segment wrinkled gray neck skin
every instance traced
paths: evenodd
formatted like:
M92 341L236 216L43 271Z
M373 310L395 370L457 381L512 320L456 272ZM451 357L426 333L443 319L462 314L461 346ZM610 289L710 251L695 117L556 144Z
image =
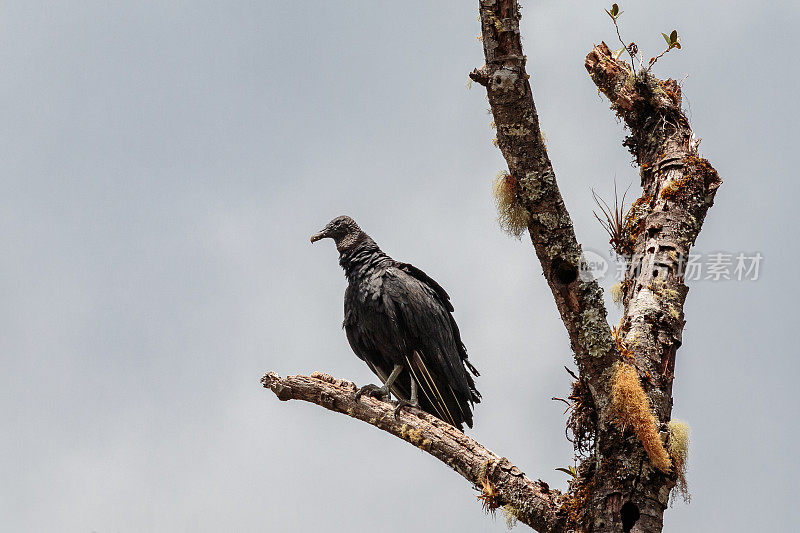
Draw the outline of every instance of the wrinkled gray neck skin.
M370 276L375 270L387 267L393 264L393 260L381 250L372 238L360 230L350 233L336 243L340 256L339 263L343 268L348 279L351 283L355 283Z
M340 255L351 249L358 246L365 238L369 240L372 239L357 226L353 223L354 228L345 235L335 241L337 250L340 254Z

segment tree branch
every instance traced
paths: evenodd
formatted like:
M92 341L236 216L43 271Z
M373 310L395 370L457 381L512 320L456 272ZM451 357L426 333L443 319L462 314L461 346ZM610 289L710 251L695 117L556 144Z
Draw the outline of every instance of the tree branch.
M632 346L636 366L642 376L649 376L649 393L660 422L668 422L671 411L671 389L676 351L681 344L684 321L683 308L688 289L684 282L685 269L691 247L700 231L708 209L712 204L721 180L709 162L698 155L699 140L695 140L691 127L681 108L681 90L675 79L660 80L646 71L635 74L629 71L626 65L613 59L607 44L601 43L588 54L585 65L594 82L612 103L612 107L625 122L631 132L624 144L630 149L639 164L643 193L626 219L626 228L633 253L623 286L625 311L620 329L624 344Z
M517 0L480 0L479 4L486 65L472 72L470 78L486 87L497 130L497 141L510 170L515 199L527 214L527 226L531 239L567 331L581 375L586 379L597 407L603 410L609 394L608 380L600 377L619 356L606 319L606 313L601 290L595 280L584 281L579 274L582 255L571 220L556 182L555 175L542 136L523 55L519 27L520 14Z
M550 490L544 482L531 480L518 468L445 422L420 410L407 408L400 412L397 421L394 417L394 405L364 395L357 403L353 397L357 389L354 383L315 371L309 376L291 376L284 378L271 371L260 378L263 386L273 391L280 400L300 400L316 404L332 411L349 415L405 440L448 465L476 487L483 487L485 482L493 486L492 508L503 506L520 521L543 533L560 533L564 531L563 521L556 514L556 501L560 492Z
M698 155L698 143L681 108L681 89L675 79L660 80L644 69L634 72L624 63L614 59L608 46L602 42L587 55L585 66L595 84L609 98L613 109L624 121L630 132L624 143L635 157L639 166L643 192L626 216L623 231L626 241L620 244L624 252L630 254L626 276L622 284L624 311L617 335L624 361L635 368L657 418L658 430L666 436L671 414L675 355L682 342L682 333L685 322L683 308L688 289L684 282L685 270L690 251L721 181L710 163ZM618 497L621 488L630 487L629 503L635 506L638 532L661 532L670 489L674 486L677 474L659 472L644 456L641 446L621 437L612 424L601 424L597 436L597 460L618 476L597 476L592 499L594 532L601 533L615 531L623 500ZM638 464L636 476L628 472Z

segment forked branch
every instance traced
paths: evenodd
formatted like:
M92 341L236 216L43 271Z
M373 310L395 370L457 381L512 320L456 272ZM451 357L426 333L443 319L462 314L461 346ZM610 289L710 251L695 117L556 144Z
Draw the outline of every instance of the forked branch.
M529 233L569 337L579 370L579 383L590 391L582 405L591 405L594 431L589 457L580 464L566 496L550 490L544 482L532 480L511 463L438 418L418 410L406 410L394 419L394 405L371 398L355 399L356 385L321 373L283 378L272 372L263 376L262 383L282 400L299 399L356 418L403 439L450 466L473 485L482 489L482 500L491 509L504 505L518 520L539 531L561 533L569 529L606 533L622 531L660 532L670 490L678 476L666 463L657 468L643 446L642 430L634 435L614 423L611 389L624 375L646 413L649 435L658 446L671 416L673 370L684 327L683 306L687 292L682 269L721 181L708 161L698 156L698 143L681 108L681 89L675 80L659 80L642 67L636 72L618 60L604 43L594 48L584 62L590 76L631 131L625 142L640 166L643 194L622 219L620 209L612 217L624 249L634 252L622 288L625 310L616 342L607 323L602 294L597 282L580 277L582 254L542 138L521 45L518 0L479 0L486 64L469 76L486 88L497 130L497 141L510 170L506 182ZM626 372L614 372L617 361L624 361Z

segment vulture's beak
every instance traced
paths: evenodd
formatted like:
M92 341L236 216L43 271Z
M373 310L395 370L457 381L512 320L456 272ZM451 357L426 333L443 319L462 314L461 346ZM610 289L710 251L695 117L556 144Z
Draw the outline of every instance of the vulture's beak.
M313 234L310 238L310 242L313 243L326 237L328 236L323 232Z

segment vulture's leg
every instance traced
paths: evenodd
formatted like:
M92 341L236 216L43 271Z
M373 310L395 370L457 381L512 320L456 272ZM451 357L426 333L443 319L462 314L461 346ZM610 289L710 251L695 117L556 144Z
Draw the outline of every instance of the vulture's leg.
M418 385L413 375L410 375L411 383L411 394L410 401L406 401L398 398L398 403L395 409L394 414L395 419L398 420L398 415L400 410L404 407L409 407L420 408L418 397Z
M381 399L383 401L390 401L391 397L390 388L404 367L396 364L391 373L385 381L382 387L373 384L369 384L362 387L356 392L355 399L357 402L362 395L366 393L371 396Z

